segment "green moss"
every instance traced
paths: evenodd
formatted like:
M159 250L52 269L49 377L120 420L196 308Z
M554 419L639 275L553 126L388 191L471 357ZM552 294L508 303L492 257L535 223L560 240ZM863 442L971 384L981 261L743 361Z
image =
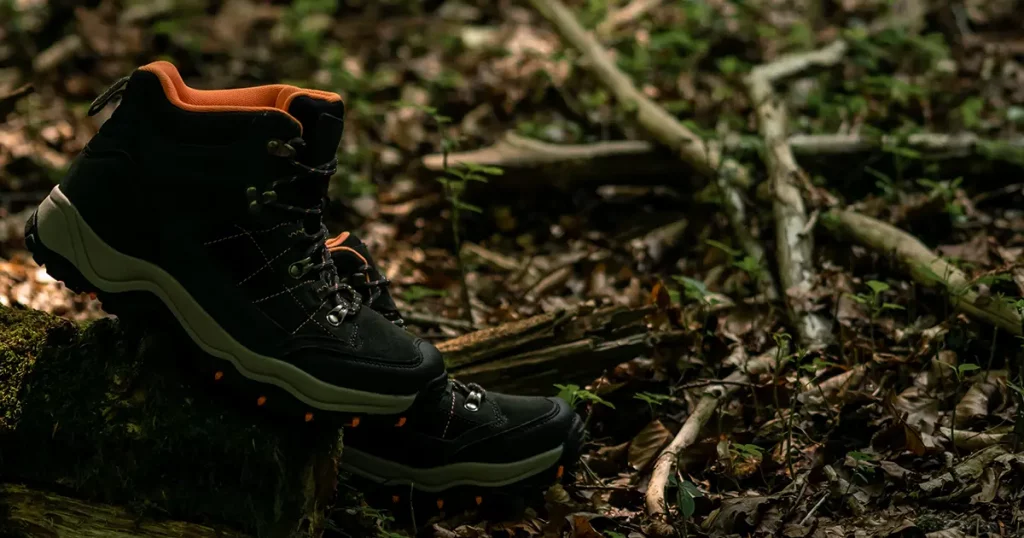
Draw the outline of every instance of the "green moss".
M184 366L197 352L179 336L157 331L131 332L115 320L103 319L83 328L43 313L0 309L0 408L4 422L0 424L0 474L38 483L59 484L88 499L131 506L148 515L163 515L185 520L226 524L259 535L277 534L275 526L294 527L303 514L306 466L315 455L336 455L340 445L337 430L309 428L307 424L283 425L237 410L191 381Z

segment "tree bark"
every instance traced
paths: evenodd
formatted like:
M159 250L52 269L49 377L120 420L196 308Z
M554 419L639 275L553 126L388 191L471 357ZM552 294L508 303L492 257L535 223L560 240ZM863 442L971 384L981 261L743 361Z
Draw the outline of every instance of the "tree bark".
M182 365L189 360L210 360L177 337L155 326L136 330L110 318L81 325L42 312L0 308L0 475L6 484L7 515L0 511L0 529L13 527L26 514L76 512L74 501L58 501L51 495L14 489L9 484L21 482L60 491L88 501L126 506L140 522L155 518L221 525L236 531L260 537L319 536L336 486L341 447L340 431L325 424L284 421L231 405L230 399L214 392ZM70 515L40 521L25 536L62 536L60 528ZM113 516L110 537L127 531L118 526L121 515Z

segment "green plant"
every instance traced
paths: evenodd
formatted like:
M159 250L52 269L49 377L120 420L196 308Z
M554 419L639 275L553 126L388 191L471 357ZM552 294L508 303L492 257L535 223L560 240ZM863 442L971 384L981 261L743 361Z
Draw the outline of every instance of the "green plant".
M486 183L489 176L498 176L503 174L503 170L497 167L480 165L472 163L459 163L458 167L449 166L449 153L458 146L458 140L448 137L445 127L451 123L451 118L440 114L435 107L399 102L398 105L416 108L432 118L439 131L442 156L442 165L443 175L436 180L443 186L446 200L450 203L452 230L456 260L459 266L462 288L462 295L466 319L472 321L472 310L466 278L467 268L462 255L462 239L461 220L464 211L482 213L482 208L465 202L462 198L468 184L473 182Z
M703 497L702 493L697 486L688 480L683 479L677 475L671 475L669 487L675 487L676 491L676 505L683 518L688 520L694 515L696 507L694 499Z
M410 286L401 293L403 300L410 303L414 303L429 297L445 297L448 295L447 291L429 288L424 286L416 285Z
M659 406L672 399L671 395L648 393L650 392L642 392L634 395L634 398L645 402L649 407L651 414L654 415L654 407Z
M883 302L882 294L890 289L890 286L884 282L873 280L869 280L866 284L870 290L870 294L847 294L848 297L860 304L868 306L870 319L872 346L873 350L875 345L874 328L875 322L880 314L888 310L905 310L902 306L891 303Z
M851 451L847 453L848 458L853 462L853 475L860 480L862 484L868 483L869 479L867 475L873 475L877 468L874 462L877 461L877 457L873 454L857 451Z
M753 283L759 283L763 276L760 264L757 259L749 255L745 255L743 251L732 248L725 244L715 240L707 239L706 243L725 252L731 259L731 266L738 268L745 272Z
M596 394L590 391L586 390L575 384L562 385L560 384L553 385L560 390L557 396L567 402L574 410L580 403L585 402L604 405L610 408L615 409L614 405L606 401Z
M966 373L982 369L979 365L972 363L966 363L955 366L942 361L936 361L949 368L954 372L957 382L958 389L962 386L964 382ZM950 441L956 453L955 433L956 419L956 405L954 405L951 413L950 436Z
M763 453L763 450L760 446L752 444L748 444L732 443L730 446L730 451L734 457L752 458L761 457Z
M916 180L918 184L929 189L928 198L944 200L945 205L945 211L955 220L962 219L964 215L964 209L957 201L957 192L963 180L962 176L950 181L935 181L923 178Z

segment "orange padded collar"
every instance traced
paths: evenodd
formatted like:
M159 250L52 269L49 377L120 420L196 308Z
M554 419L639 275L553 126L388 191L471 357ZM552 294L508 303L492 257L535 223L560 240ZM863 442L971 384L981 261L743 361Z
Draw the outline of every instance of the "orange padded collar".
M243 112L270 111L282 113L298 124L301 130L301 123L288 113L288 108L294 98L303 95L316 99L334 102L341 101L341 96L335 93L280 84L235 89L217 90L201 90L188 87L173 64L165 61L157 61L139 68L157 76L169 101L179 108L194 112L239 111Z

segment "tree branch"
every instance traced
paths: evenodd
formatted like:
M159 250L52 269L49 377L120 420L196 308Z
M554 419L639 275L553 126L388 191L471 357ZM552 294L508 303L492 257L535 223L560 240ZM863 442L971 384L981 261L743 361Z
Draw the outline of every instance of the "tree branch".
M771 63L754 68L746 81L751 100L755 106L761 134L766 145L765 160L770 176L773 195L773 210L776 226L777 257L781 281L789 313L803 343L811 349L823 347L830 339L831 327L824 318L801 307L802 298L809 294L816 278L813 262L813 245L807 213L800 190L800 183L808 184L805 173L796 162L787 139L787 112L784 104L775 94L771 84L813 67L831 65L841 61L848 46L841 40L819 50L802 54L786 55Z
M719 385L711 387L704 391L695 407L675 437L662 451L657 458L646 493L646 508L653 521L646 530L650 534L660 537L675 536L674 528L668 523L668 516L665 493L669 478L673 474L679 454L697 441L701 430L712 416L716 408L740 387L745 386L753 376L768 372L775 364L775 360L778 350L774 348L745 363L744 367L730 374Z
M601 44L585 30L560 0L530 0L531 4L552 23L565 41L581 52L594 76L614 94L620 104L635 113L637 122L662 144L677 152L680 159L702 175L713 180L720 189L724 203L724 208L734 235L747 254L758 261L761 267L760 288L767 298L776 298L778 294L774 279L765 266L765 253L747 227L745 203L738 187L750 187L750 171L735 160L723 157L719 149L684 126L674 117L637 89L627 76L619 70Z
M894 255L915 281L929 287L940 287L947 292L955 308L979 320L987 322L1018 336L1022 334L1021 317L1011 306L989 295L983 295L971 289L971 283L959 269L937 256L914 236L893 226L850 210L835 210L826 215L827 221L837 226L840 231L866 246L882 253Z

